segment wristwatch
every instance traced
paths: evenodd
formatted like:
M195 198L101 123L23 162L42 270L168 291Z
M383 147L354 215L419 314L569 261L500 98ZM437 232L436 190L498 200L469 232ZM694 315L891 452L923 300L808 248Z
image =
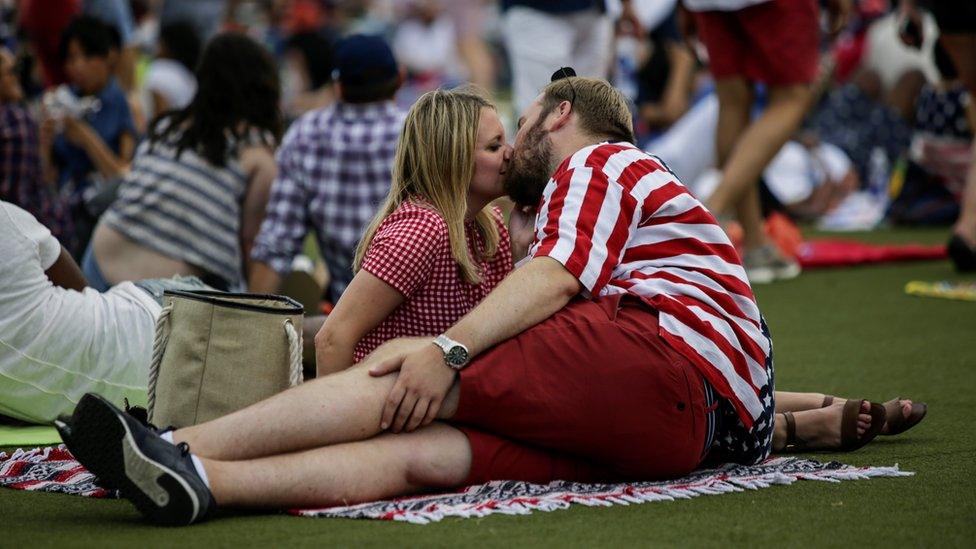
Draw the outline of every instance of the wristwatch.
M462 344L449 338L445 334L441 334L433 340L433 344L439 347L443 352L446 365L455 370L459 371L465 367L469 361L469 353L467 348Z

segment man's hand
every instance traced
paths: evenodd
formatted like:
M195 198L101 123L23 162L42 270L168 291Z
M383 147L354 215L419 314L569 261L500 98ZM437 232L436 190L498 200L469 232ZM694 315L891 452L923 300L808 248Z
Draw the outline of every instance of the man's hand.
M89 137L90 127L85 121L68 116L63 119L65 137L70 143L83 148Z
M426 345L408 354L402 354L386 360L370 369L370 375L377 377L400 371L399 376L386 401L382 415L381 429L389 428L391 432L411 431L431 423L435 418L456 377L456 372L445 363L442 350L430 343L430 338Z

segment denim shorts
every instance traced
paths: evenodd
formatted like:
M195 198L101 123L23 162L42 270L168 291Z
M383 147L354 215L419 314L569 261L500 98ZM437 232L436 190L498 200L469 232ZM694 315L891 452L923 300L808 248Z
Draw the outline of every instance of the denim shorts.
M216 289L211 287L195 276L180 276L178 275L171 278L147 279L132 282L133 284L149 294L155 300L162 306L163 294L165 291L174 290L184 291L205 290L212 291Z

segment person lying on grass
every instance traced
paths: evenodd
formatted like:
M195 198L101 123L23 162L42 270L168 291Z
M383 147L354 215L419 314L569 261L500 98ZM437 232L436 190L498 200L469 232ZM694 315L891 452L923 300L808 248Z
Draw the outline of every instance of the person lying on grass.
M606 81L571 77L551 83L522 117L513 152L508 153L501 135L495 156L482 154L478 127L491 124L490 140L501 134L495 110L481 98L465 92L437 91L424 95L411 110L400 141L396 172L406 186L419 177L443 179L455 163L496 171L486 182L507 183L510 191L546 180L527 258L470 311L437 338L394 339L352 368L311 381L232 414L204 424L161 433L134 420L100 397L88 394L58 426L71 452L109 488L118 488L145 515L159 524L187 524L208 518L217 506L275 508L314 507L373 500L501 479L547 482L556 478L583 482L675 478L694 470L706 456L745 464L761 462L770 452L773 432L772 360L769 337L738 259L714 220L655 158L635 148L626 101ZM469 222L490 201L469 210Z

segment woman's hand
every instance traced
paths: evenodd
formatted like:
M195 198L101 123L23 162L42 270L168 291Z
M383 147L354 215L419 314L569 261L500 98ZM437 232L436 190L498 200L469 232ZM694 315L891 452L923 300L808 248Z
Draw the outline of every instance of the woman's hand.
M528 250L535 238L535 228L536 212L534 208L528 206L524 207L515 206L512 210L509 219L509 230L513 259L513 263L519 261L527 255Z

